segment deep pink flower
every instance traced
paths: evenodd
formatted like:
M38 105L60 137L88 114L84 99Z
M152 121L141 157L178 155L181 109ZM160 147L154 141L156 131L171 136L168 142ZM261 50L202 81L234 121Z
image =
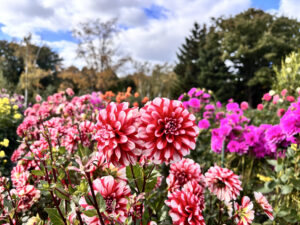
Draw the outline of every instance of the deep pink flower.
M35 95L37 96L35 98L36 102L40 102L42 99L43 98L39 95Z
M263 104L258 104L257 106L257 110L261 111L261 109L262 111L264 107Z
M203 119L198 122L198 127L201 129L208 129L210 127L210 123L207 119Z
M282 117L284 115L285 111L285 109L283 108L281 108L277 110L277 115L278 117Z
M261 207L269 218L271 220L275 219L274 218L272 213L273 211L272 206L270 205L265 197L265 196L261 195L263 194L259 192L254 192L255 199L256 201Z
M296 99L292 96L288 96L287 95L286 100L290 102L294 102L295 100Z
M130 188L126 183L122 181L118 182L111 176L106 176L99 179L99 178L93 181L93 187L95 194L100 193L104 199L106 204L106 213L117 221L123 223L127 217L127 205L128 201L127 199L130 195ZM99 224L99 218L95 216L96 217L91 217L83 216L84 220L89 224L94 222L94 224ZM82 207L86 209L93 209L93 206L87 204L84 198L81 198L80 202L79 202ZM107 217L104 214L101 215L105 218Z
M170 209L169 214L172 219L174 225L205 225L205 222L203 217L201 211L199 204L199 200L197 196L187 190L178 190L172 193L170 191L168 194L168 198L165 202L166 204Z
M267 94L264 94L262 99L266 101L270 101L272 98L272 97L269 93L265 93Z
M199 130L195 122L195 116L186 110L180 101L165 99L167 98L156 98L151 102L150 102L141 109L141 124L138 130L139 132L139 136L145 143L145 154L149 159L153 159L154 163L173 162L179 161L184 156L188 154L190 149L194 149L195 147L196 140Z
M121 165L126 166L130 164L135 164L139 155L142 153L142 143L138 137L138 131L137 129L139 121L139 114L137 108L128 108L129 103L119 103L121 104L110 103L107 108L100 111L98 118L98 122L96 125L96 133L93 138L98 141L98 149L103 152L106 157L108 162L112 162L113 164L117 166Z
M253 204L247 196L244 196L242 199L241 205L235 202L234 206L236 211L234 217L237 224L238 225L247 225L251 224L254 218L254 215Z
M195 108L199 108L200 106L200 100L196 98L191 98L188 102L190 107Z
M167 178L168 187L169 191L173 191L179 188L180 188L189 181L195 180L198 183L205 187L205 179L201 171L200 165L196 163L191 159L182 159L181 161L171 164L170 169L170 173L168 177Z
M241 106L242 111L243 110L247 110L249 107L249 106L248 102L243 101L240 106Z
M210 168L205 174L206 182L209 190L212 194L216 195L219 200L223 201L228 202L236 199L242 189L241 184L241 182L236 174L235 174L230 170L226 168L222 168L216 165L215 166Z
M193 87L195 88L190 89L188 93L188 94L191 98L193 95L197 90L197 88Z

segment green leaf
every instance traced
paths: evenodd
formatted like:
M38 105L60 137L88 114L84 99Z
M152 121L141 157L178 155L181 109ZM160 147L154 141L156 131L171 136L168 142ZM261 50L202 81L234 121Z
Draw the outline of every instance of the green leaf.
M50 219L53 224L58 225L64 225L64 222L60 216L57 209L51 208L46 208L45 211L47 212Z
M293 187L288 185L284 185L281 187L282 193L283 194L285 195L291 193L293 189Z
M44 175L43 171L39 170L31 170L31 174L38 176L44 176Z
M277 166L277 161L275 160L267 160L268 164L272 165L273 166Z
M57 196L61 199L68 200L70 200L69 195L64 189L60 188L58 188L56 187L54 191Z
M133 166L131 171L131 167L129 166L126 167L126 175L129 181L129 182L132 186L136 186L136 184L138 185L138 189L141 191L143 187L143 183L144 179L143 174L143 168L137 164ZM133 170L134 175L133 173L132 175L132 171Z
M96 209L89 209L91 210L87 210L83 211L84 214L89 217L92 217L97 215L97 213Z
M106 208L106 203L102 195L98 192L96 195L96 198L97 202L100 212L105 212Z

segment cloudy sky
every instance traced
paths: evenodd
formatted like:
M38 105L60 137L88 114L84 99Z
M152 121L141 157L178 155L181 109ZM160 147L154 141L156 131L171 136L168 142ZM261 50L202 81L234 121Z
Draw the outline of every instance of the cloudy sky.
M176 52L178 48L183 42L185 36L189 34L194 22L208 22L211 17L217 17L223 15L233 15L251 7L259 8L269 12L274 12L295 18L299 17L300 7L300 0L73 0L69 1L61 0L0 0L0 39L10 40L13 38L19 40L27 34L32 32L34 42L39 45L45 44L49 46L59 53L64 60L64 65L68 66L73 64L80 67L84 65L82 61L75 57L76 43L71 33L72 28L77 24L90 18L99 18L104 21L114 17L118 17L120 24L124 28L119 36L117 45L119 46L120 51L130 55L134 58L143 61L147 61L160 63L165 62L173 63L176 59Z

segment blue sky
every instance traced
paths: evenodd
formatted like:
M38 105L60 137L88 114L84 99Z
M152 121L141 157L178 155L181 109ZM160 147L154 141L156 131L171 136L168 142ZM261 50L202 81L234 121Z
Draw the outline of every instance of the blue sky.
M300 0L171 0L83 0L71 0L73 2L57 0L18 0L17 5L14 1L0 0L0 39L10 40L13 38L19 41L30 32L33 36L33 42L38 45L47 45L56 50L64 59L65 67L73 64L80 67L84 66L84 61L76 59L76 42L72 35L71 30L79 23L88 19L100 18L104 21L114 17L118 17L122 31L115 42L119 49L121 54L131 55L134 58L141 61L149 61L155 63L174 62L177 50L184 40L184 36L188 35L193 23L196 21L203 23L208 22L211 17L217 17L223 15L227 16L236 14L251 7L259 8L264 10L270 12L297 18L300 10Z

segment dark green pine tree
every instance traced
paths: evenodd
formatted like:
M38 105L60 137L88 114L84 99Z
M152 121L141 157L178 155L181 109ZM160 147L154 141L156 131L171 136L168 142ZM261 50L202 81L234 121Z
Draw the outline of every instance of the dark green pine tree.
M189 89L199 85L196 83L197 77L198 72L199 74L199 69L197 63L198 58L199 60L199 48L205 44L205 39L207 32L206 26L205 25L201 28L198 23L195 23L193 28L189 37L185 38L185 43L179 48L179 52L177 54L178 62L173 71L177 74L178 81L178 85L175 89L175 97L178 97L179 93L185 92Z

